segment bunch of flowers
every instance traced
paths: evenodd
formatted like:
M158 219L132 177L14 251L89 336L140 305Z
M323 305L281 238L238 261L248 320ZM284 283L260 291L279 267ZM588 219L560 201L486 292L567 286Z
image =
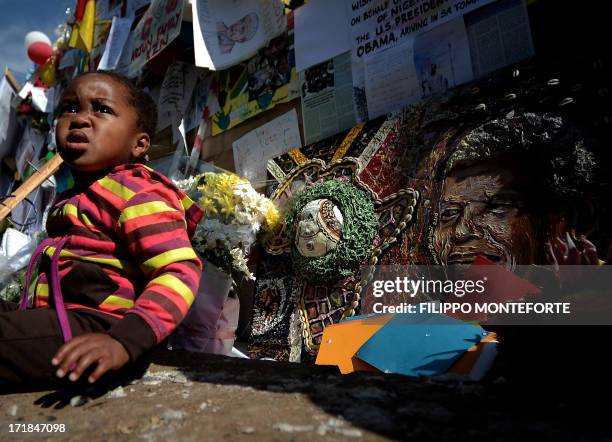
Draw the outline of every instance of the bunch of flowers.
M195 188L195 192L188 192L205 211L205 215L197 227L192 243L194 248L201 256L227 273L233 275L240 274L252 280L253 276L249 271L246 258L260 230L271 231L279 222L279 214L274 203L263 195L254 190L249 181L231 173L221 173L207 172L177 184L182 188L188 187Z

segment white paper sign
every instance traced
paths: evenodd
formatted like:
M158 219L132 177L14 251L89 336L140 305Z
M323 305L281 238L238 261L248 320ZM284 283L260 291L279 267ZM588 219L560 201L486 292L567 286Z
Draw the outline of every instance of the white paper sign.
M297 116L297 112L293 108L292 110L259 127L240 138L233 143L234 159L237 173L251 181L254 187L262 187L265 183L267 161L293 149L302 147Z
M344 4L340 1L318 0L311 0L302 6L295 10L294 16L295 20L295 46L296 68L300 72L350 50L351 46L349 35L349 28Z
M353 58L354 86L363 88L365 92L365 104L356 107L360 121L365 121L390 112L396 111L407 105L436 94L443 93L453 87L473 79L468 37L463 18L458 17L406 41L402 44L360 59ZM355 74L360 68L363 72L363 78Z
M157 129L160 130L171 124L177 125L184 115L186 111L187 106L190 101L199 74L198 69L191 65L181 62L174 62L167 70L162 84L158 100L158 124Z
M304 141L306 145L310 144L354 126L355 122L355 116L353 106L353 85L351 71L350 53L348 52L301 72L300 74L302 98L301 102L302 106Z
M146 62L152 59L170 44L179 34L181 29L184 1L180 0L153 0L144 15L130 35L127 46L124 50L117 71L126 72L128 76L133 77L138 74Z
M114 70L117 66L130 33L130 28L132 24L134 17L121 18L121 17L116 16L112 18L112 23L108 38L106 42L105 49L97 69L100 70Z
M11 106L11 102L15 94L14 94L13 90L6 80L4 76L0 79L0 160L13 149L13 141L17 127L16 115Z
M368 113L370 119L401 108L406 105L417 101L421 95L419 87L417 74L414 63L414 55L413 40L409 40L398 47L391 48L369 58L365 62L365 85Z

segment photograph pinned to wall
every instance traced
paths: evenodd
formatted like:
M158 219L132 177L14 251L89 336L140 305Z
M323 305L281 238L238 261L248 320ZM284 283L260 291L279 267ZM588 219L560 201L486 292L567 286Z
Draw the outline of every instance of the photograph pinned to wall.
M189 103L183 118L184 120L185 131L188 132L197 127L203 119L208 120L209 108L206 106L208 105L209 93L212 76L208 70L198 69L200 72Z
M237 174L250 180L255 188L264 187L266 180L266 170L268 160L294 149L302 148L296 109L292 110L249 132L233 143L234 160Z
M281 0L260 0L256 2L247 0L194 0L192 4L194 36L195 65L215 70L219 70L229 67L250 57L263 47L273 38L285 31L286 27L286 19L284 15L284 6Z
M212 116L212 134L216 135L278 104L293 100L299 96L299 77L295 67L295 62L293 42L293 27L290 21L289 32L274 39L264 48L259 50L257 54L249 60L226 70L220 71L211 86L211 91L216 97L219 103L219 108Z
M30 127L28 127L24 132L15 152L16 168L18 174L21 180L28 175L28 169L30 165L35 163L40 156L45 143L45 135L37 130Z
M305 143L309 144L317 141L352 127L355 123L355 114L353 106L352 93L353 86L351 73L350 52L345 53L300 72L300 76Z

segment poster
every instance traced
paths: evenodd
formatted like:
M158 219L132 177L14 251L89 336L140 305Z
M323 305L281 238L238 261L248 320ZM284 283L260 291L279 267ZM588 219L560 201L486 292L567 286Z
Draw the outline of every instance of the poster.
M151 4L128 39L128 45L124 50L117 70L131 77L137 76L142 67L170 44L179 34L181 28L184 2L177 0L152 0Z
M360 59L353 59L353 75L357 69L363 72L353 84L361 89L355 95L355 107L359 121L365 121L398 110L407 105L436 94L445 93L448 89L472 80L473 78L468 37L463 18L458 17L413 38L408 39L401 44Z
M368 120L376 117L401 108L417 101L421 97L414 61L414 41L411 39L396 47L393 47L370 57L365 62L365 89L368 113Z
M297 116L297 112L294 109L247 133L233 143L234 160L237 174L250 180L254 188L264 187L266 181L266 169L268 160L294 149L302 147Z
M352 49L352 56L359 59L365 56L371 55L399 44L409 39L425 32L454 18L460 17L495 0L431 0L427 1L411 0L345 0L346 9L350 32Z
M416 37L414 45L414 61L421 91L421 98L426 98L432 95L445 92L452 87L471 81L474 77L471 64L469 44L467 33L463 18L459 17Z
M300 73L300 77L305 144L309 144L335 134L351 127L355 124L355 115L353 107L352 91L353 87L351 71L350 52L345 53L320 64L311 67Z
M193 18L195 60L197 66L204 67L214 70L227 68L252 56L269 41L283 32L286 28L286 22L283 3L279 0L261 0L257 1L249 0L194 0L192 4Z
M290 22L288 34L284 34L274 39L264 48L259 50L257 54L249 60L226 70L218 72L216 80L211 87L219 103L219 107L211 117L212 125L212 134L216 135L264 111L272 108L277 104L289 101L299 96L299 77L295 67L295 62L293 42L293 30Z

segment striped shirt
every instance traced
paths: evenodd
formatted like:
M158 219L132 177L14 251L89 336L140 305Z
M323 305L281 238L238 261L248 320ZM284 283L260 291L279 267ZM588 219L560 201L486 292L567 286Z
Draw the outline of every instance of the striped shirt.
M84 309L121 318L137 316L143 321L130 321L131 325L144 322L154 334L156 344L167 337L183 319L197 294L201 272L201 262L191 246L190 239L203 212L193 201L162 175L145 166L137 164L126 164L114 168L104 177L94 182L84 190L61 198L50 211L46 226L49 237L70 236L59 256L59 278L64 302L67 309ZM49 259L56 250L52 245L44 250L35 287L35 307L47 307L53 304L49 286ZM125 326L118 335L129 333ZM122 337L111 334L123 343Z

